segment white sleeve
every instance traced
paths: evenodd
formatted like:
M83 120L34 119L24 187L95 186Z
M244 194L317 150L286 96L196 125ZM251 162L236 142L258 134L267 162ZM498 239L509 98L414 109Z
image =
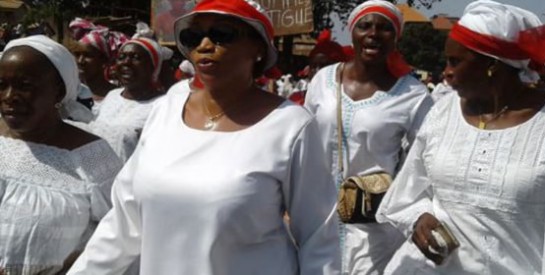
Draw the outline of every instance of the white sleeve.
M381 223L389 222L407 236L412 234L413 224L420 215L426 212L433 213L432 202L432 187L423 160L423 152L426 145L425 134L425 129L423 129L417 136L402 169L396 177L392 185L383 199L376 215L377 221Z
M317 74L310 82L307 86L307 92L306 90L305 96L304 107L308 110L313 114L316 114L316 108L317 106L315 100L315 94L318 92L320 79L321 79L320 74Z
M312 119L299 134L292 147L289 174L289 179L285 180L282 187L288 213L290 217L290 229L297 244L300 270L300 275L338 274L340 269L340 247L337 222L338 218L336 212L336 191L332 177L326 166L325 155L321 143L316 120Z
M99 274L103 275L112 274L123 274L123 272L133 261L140 254L141 232L141 219L140 204L134 195L133 186L133 177L138 165L138 148L134 156L130 158L117 177L113 184L111 197L113 207L101 221L92 237L87 244L83 252L67 274L76 274L80 275L87 274L92 275Z
M411 118L410 116L411 121L410 126L407 130L407 135L406 133L407 140L409 144L409 148L413 143L415 138L424 120L434 103L434 102L430 95L426 92L415 105L411 112Z

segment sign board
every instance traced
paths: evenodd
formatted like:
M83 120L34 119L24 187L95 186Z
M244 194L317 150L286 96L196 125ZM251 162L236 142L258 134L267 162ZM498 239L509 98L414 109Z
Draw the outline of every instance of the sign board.
M253 0L259 3L268 10L268 16L272 19L276 36L306 33L313 31L313 23L312 0ZM174 21L179 17L191 11L197 1L193 0L152 0L151 17L151 26L161 44L175 45L174 32Z
M268 10L269 16L272 20L275 28L275 35L279 36L284 35L307 33L313 31L313 23L312 0L254 0L258 2Z

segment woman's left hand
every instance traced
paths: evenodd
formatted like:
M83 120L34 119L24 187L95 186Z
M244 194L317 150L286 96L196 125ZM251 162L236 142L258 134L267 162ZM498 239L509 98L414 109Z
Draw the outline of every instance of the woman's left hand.
M417 220L415 224L414 231L412 235L412 240L419 249L428 259L432 260L435 264L440 265L444 259L441 255L430 252L430 247L436 251L440 250L439 246L432 235L432 230L433 230L441 225L438 219L432 215L428 213L423 213Z

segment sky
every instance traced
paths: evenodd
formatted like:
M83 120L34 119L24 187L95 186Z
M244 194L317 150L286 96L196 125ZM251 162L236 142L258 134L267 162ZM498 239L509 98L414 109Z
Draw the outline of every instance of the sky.
M428 10L424 8L418 10L427 17L430 17L436 14L444 13L450 16L460 17L468 3L475 1L473 0L442 0L442 2L434 3L432 9ZM545 0L495 0L498 2L517 6L531 11L538 15L543 22L545 22ZM348 32L342 28L342 23L338 20L334 19L335 25L333 29L333 36L337 42L343 45L347 45L351 43ZM399 3L406 3L406 0L400 0Z

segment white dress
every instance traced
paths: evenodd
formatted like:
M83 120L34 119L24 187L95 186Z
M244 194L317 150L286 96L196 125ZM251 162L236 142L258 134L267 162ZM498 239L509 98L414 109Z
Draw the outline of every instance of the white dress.
M97 115L94 120L86 126L79 126L105 139L111 145L113 149L124 162L131 156L137 144L144 124L153 104L160 96L149 100L143 101L130 100L125 98L121 95L125 88L116 88L108 93L101 103Z
M462 114L459 97L456 93L452 93L437 103L428 116L402 169L379 209L379 220L391 223L404 232L408 239L387 266L387 274L477 274L481 275L542 274L545 218L545 107L528 121L514 127L500 130L481 130L467 123ZM460 243L460 247L451 254L443 264L437 267L422 254L410 240L413 225L423 212L429 212L442 222L446 223Z
M62 268L64 260L73 252L82 251L85 244L98 223L111 207L110 198L111 185L122 164L105 140L100 140L89 143L71 151L41 144L30 143L0 136L0 211L0 270L5 269L3 274L12 275L56 274Z
M344 177L369 174L382 171L395 175L401 163L402 142L406 141L410 146L432 102L424 85L411 76L406 76L399 79L389 92L377 91L371 98L355 101L342 92L342 119L344 134L343 151L345 172ZM343 249L343 273L354 274L380 274L395 251L403 241L402 236L395 228L387 224L367 223L369 224L340 224L341 242ZM316 115L328 162L329 170L339 186L341 180L337 166L338 149L337 138L337 96L336 91L337 83L335 75L338 64L334 64L319 71L310 83L304 105Z
M183 91L170 92L154 106L136 150L116 180L112 192L113 210L104 218L82 255L68 274L120 274L136 256L141 255L141 275L197 274L202 275L296 275L338 274L340 263L334 186L326 169L315 121L305 109L287 101L256 124L243 130L232 132L203 131L188 127L181 118L189 92L185 83L178 83L172 89L187 89ZM282 220L285 210L291 215L291 230L289 234ZM291 242L290 233L298 244Z

